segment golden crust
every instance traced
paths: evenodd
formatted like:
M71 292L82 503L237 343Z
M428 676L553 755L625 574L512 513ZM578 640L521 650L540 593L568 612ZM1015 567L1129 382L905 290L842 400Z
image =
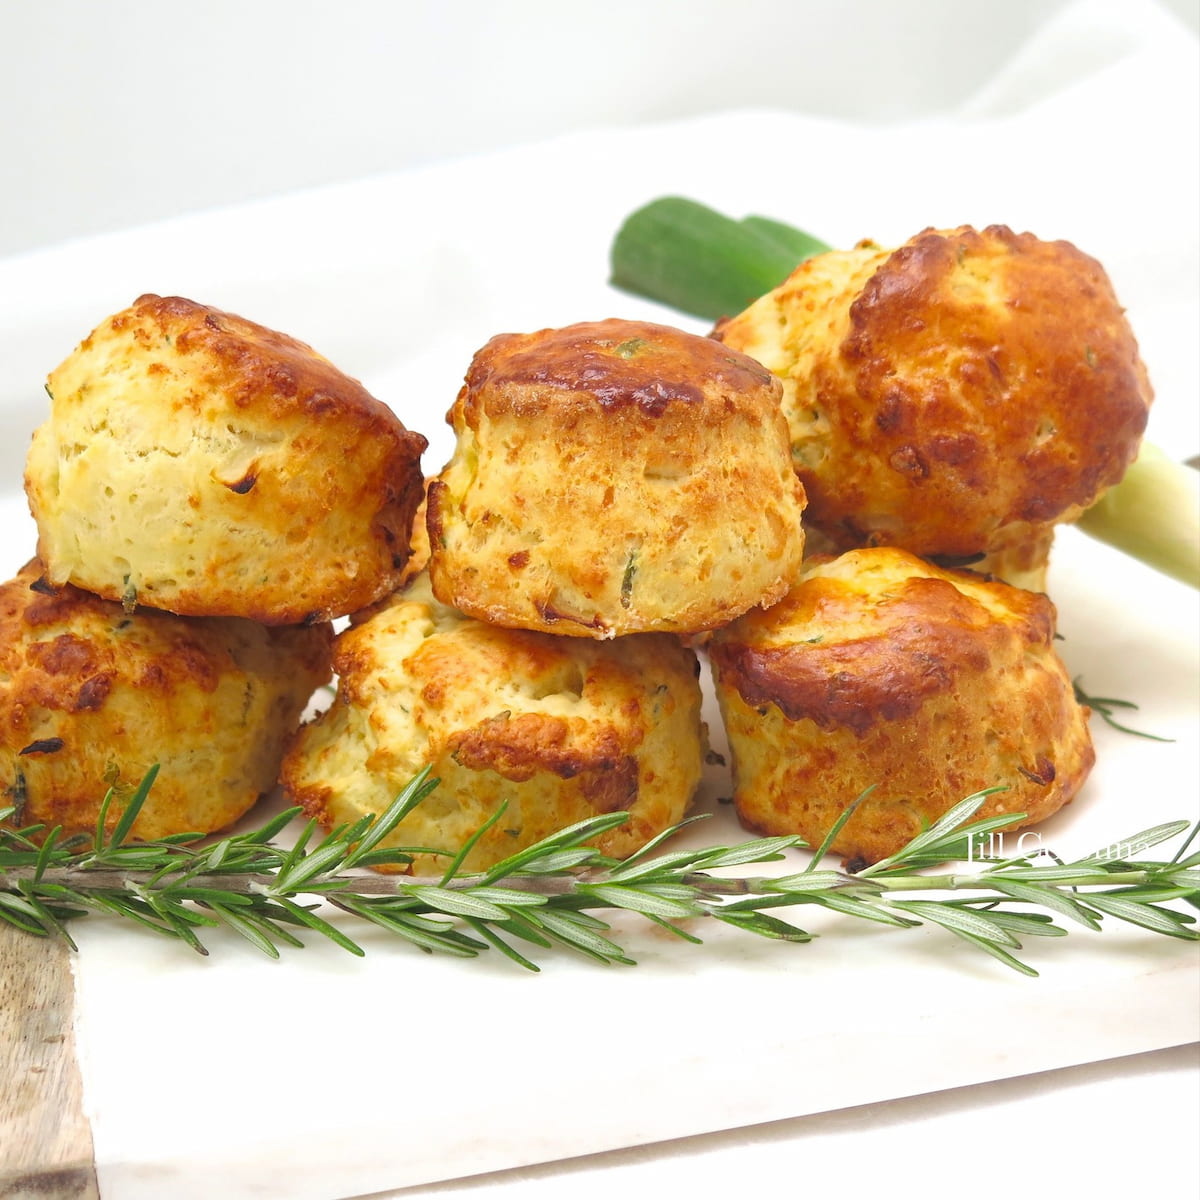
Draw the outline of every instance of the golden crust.
M682 817L700 780L705 743L696 657L668 635L634 635L608 644L486 625L437 603L424 576L337 638L335 655L339 694L329 710L303 728L286 755L280 780L291 799L327 826L383 811L412 776L428 764L442 785L392 835L388 844L458 849L504 804L504 817L484 834L467 859L469 868L481 869L561 828L599 813L627 811L628 822L597 840L601 851L621 858Z
M777 600L802 553L803 492L790 468L777 381L757 363L706 338L646 322L609 320L492 339L475 357L450 416L457 438L453 459L428 489L430 572L435 593L446 603L490 623L598 639L639 632L692 633L720 626L752 606Z
M148 840L184 831L211 832L237 819L274 783L284 746L316 688L330 679L331 626L269 628L235 618L190 619L145 609L131 611L67 585L54 590L45 581L40 563L33 561L0 589L0 778L4 804L18 804L17 824L61 825L66 834L95 831L101 800L109 786L126 796L156 762L161 769L133 833ZM109 825L119 817L120 804L113 806Z
M867 243L851 251L826 254L804 262L780 287L713 331L720 340L759 359L782 379L794 463L809 496L806 520L842 547L896 543L923 556L966 556L1013 547L1014 533L1047 543L1050 524L1073 518L1120 478L1136 454L1153 396L1136 342L1102 266L1066 241L1046 241L996 225L977 231L966 226L946 231L926 230L892 252Z
M895 548L877 548L812 560L787 598L769 612L750 614L713 636L709 651L734 763L735 806L745 825L772 834L798 834L818 845L846 806L867 789L875 789L842 829L833 849L870 863L892 854L961 799L983 788L1005 787L986 802L980 814L1026 813L1011 829L1042 821L1076 796L1095 760L1084 708L1076 702L1069 677L1053 646L1055 611L1047 597L966 572L941 570Z
M238 317L177 297L145 296L98 327L49 377L50 417L35 434L27 459L26 490L39 533L39 553L54 584L69 582L112 600L126 599L192 616L239 616L274 625L338 617L370 603L398 585L408 554L408 531L421 495L422 436L407 430L388 408L304 343Z

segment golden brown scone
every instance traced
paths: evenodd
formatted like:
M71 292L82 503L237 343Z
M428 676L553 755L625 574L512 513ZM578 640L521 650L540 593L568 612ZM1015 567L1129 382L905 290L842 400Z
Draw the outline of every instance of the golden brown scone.
M61 825L66 834L95 831L101 802L110 785L120 797L132 791L155 762L161 767L133 834L149 840L178 832L211 832L236 820L274 784L286 739L294 732L315 689L330 679L331 626L272 628L233 618L185 618L142 608L132 611L67 585L52 590L35 560L0 588L0 807L15 803L20 810L13 824ZM122 807L114 803L108 822L114 825Z
M1153 394L1133 335L1102 266L1066 241L1045 241L995 225L980 232L966 226L946 231L926 230L895 251L866 243L851 251L826 253L802 264L783 284L738 316L719 323L713 336L765 363L782 381L794 463L808 494L806 521L840 548L897 543L923 557L997 555L984 568L1027 586L1040 586L1053 523L1074 518L1120 477L1136 454Z
M427 499L424 495L414 515L410 533L411 551L400 582L395 590L400 590L407 586L428 568L430 555L430 546L427 525ZM385 605L390 597L390 593L378 602Z
M27 459L26 490L39 533L38 549L52 583L69 582L109 599L139 603L187 615L242 616L273 625L338 617L371 602L396 587L408 556L408 531L421 494L420 456L427 444L361 387L301 341L185 299L146 295L99 326L49 377L50 418L35 434Z
M896 548L876 548L811 560L794 589L773 610L749 614L713 637L709 651L732 754L736 809L746 826L772 835L799 834L817 846L845 808L869 787L875 789L851 817L833 845L836 851L869 864L890 855L964 797L994 785L1008 788L989 797L978 814L1027 813L1013 829L1040 822L1075 797L1095 761L1085 709L1076 702L1071 681L1052 644L1056 612L1047 597L967 572L942 570Z
M290 798L328 827L384 811L412 776L427 764L443 783L383 843L456 850L504 804L507 810L471 851L467 867L480 870L572 823L602 813L625 810L629 821L596 842L601 851L621 858L682 817L698 784L706 746L696 657L671 636L646 634L604 643L486 625L437 603L424 576L362 623L340 634L334 650L339 693L330 709L302 729L285 757L281 780ZM439 860L418 862L426 870L437 870Z
M452 461L429 488L428 514L433 590L446 603L488 622L579 637L604 638L639 632L692 633L718 627L754 605L776 601L804 549L799 523L805 499L790 467L778 382L756 362L708 339L652 323L608 320L494 338L475 356L450 416L458 440Z

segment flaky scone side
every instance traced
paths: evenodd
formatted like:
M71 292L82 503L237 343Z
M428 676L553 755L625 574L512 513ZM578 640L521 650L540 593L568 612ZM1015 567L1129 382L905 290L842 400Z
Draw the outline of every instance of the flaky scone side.
M1066 241L1047 241L997 225L982 229L925 230L894 251L866 242L854 250L820 255L802 263L783 284L713 332L725 344L757 358L781 379L795 467L808 493L807 522L840 549L879 544L898 545L924 557L996 556L985 568L1023 586L1040 587L1054 523L1071 520L1120 478L1137 453L1153 394L1130 327L1102 265Z
M798 834L818 846L847 806L869 791L832 845L836 852L869 863L892 854L963 798L985 788L1003 788L988 798L979 814L1023 813L1011 829L1041 822L1075 797L1095 763L1086 708L1077 703L1067 671L1054 647L1055 608L1046 597L968 572L942 570L896 548L876 548L811 561L787 597L770 611L748 615L715 635L708 648L732 755L735 807L746 826L770 834Z
M38 528L38 552L53 584L70 583L111 600L142 604L190 616L239 616L274 625L340 617L386 594L399 583L409 553L408 532L423 490L419 459L427 443L363 388L302 342L231 314L181 298L147 295L98 326L49 377L50 413L29 448L25 481L30 507Z
M424 576L340 635L334 651L339 693L330 708L300 731L285 757L281 779L286 794L327 827L383 811L415 773L428 765L441 786L400 824L385 844L458 850L503 806L503 816L481 837L465 862L469 869L482 869L576 821L602 813L626 811L628 822L598 840L600 850L621 858L682 818L698 785L706 747L696 656L668 635L635 635L606 643L486 625L438 603ZM437 870L441 860L421 861L417 869Z
M695 633L718 627L752 606L776 601L803 552L803 492L790 467L777 381L755 361L703 337L649 322L606 320L524 334L498 335L476 354L450 415L457 440L453 459L429 487L428 520L433 588L442 601L487 622L575 637L603 639L640 632Z
M46 582L41 564L34 560L0 588L0 781L5 805L16 805L15 825L62 826L65 835L95 831L102 800L111 787L117 796L107 819L114 825L126 797L156 763L159 773L132 833L151 840L178 832L215 832L242 816L274 784L284 747L316 689L330 679L331 626L268 627L237 618L185 618L143 608L131 611L66 584L55 589Z

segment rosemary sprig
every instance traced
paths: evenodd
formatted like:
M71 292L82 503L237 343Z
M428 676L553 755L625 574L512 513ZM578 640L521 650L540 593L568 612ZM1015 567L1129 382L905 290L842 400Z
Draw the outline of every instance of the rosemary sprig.
M425 771L414 778L385 813L337 828L314 843L317 827L310 821L290 848L274 840L300 811L283 810L257 829L205 843L200 834L181 834L151 842L130 841L129 834L153 783L153 770L132 795L110 835L103 824L115 794L106 796L95 837L87 847L38 826L0 830L0 919L31 934L71 940L68 923L95 911L119 917L207 953L198 931L219 927L232 930L273 958L315 932L357 956L364 951L340 926L316 910L323 904L424 949L470 958L492 948L529 970L539 969L526 952L563 946L603 963L634 963L598 911L633 913L693 944L702 941L693 928L703 917L765 938L806 943L814 936L779 914L808 905L898 928L933 924L1028 976L1037 972L1016 956L1023 937L1065 935L1055 916L1096 931L1107 918L1178 939L1198 940L1194 916L1168 904L1179 901L1200 909L1200 851L1184 856L1194 832L1170 861L1144 859L1147 850L1186 831L1186 820L1156 826L1072 862L1044 865L1029 856L1003 859L975 856L968 871L924 873L924 867L961 855L1018 814L974 819L992 789L966 798L898 853L857 873L820 867L833 835L802 870L780 876L712 873L776 862L803 843L798 837L768 837L728 846L658 852L676 826L624 861L608 858L585 844L626 819L622 813L606 814L568 827L479 874L462 871L464 856L425 847L383 848L381 842L438 785ZM383 865L404 866L417 854L442 854L449 864L440 875L371 874L361 868ZM16 809L0 809L0 821L12 819Z
M1088 706L1094 711L1111 727L1121 732L1151 740L1170 743L1173 739L1138 730L1119 722L1113 715L1114 709L1138 710L1138 706L1135 702L1109 697L1095 697L1090 695L1083 689L1080 678L1075 678L1073 682L1074 697L1078 703Z

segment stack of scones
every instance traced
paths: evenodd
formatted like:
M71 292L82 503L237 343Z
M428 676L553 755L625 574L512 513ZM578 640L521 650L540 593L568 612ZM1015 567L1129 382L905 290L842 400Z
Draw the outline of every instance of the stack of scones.
M708 662L732 757L733 805L748 828L819 841L853 803L833 849L861 864L888 856L968 793L995 787L981 814L1023 813L1013 828L1043 819L1074 798L1094 763L1087 718L1054 647L1056 610L1040 589L1054 519L1068 519L1118 478L1136 453L1151 395L1132 337L1099 265L1064 244L962 227L886 252L870 246L809 261L778 291L705 337L644 321L606 320L493 338L474 357L448 417L457 440L449 463L425 485L418 463L426 441L304 344L186 300L145 297L97 329L50 378L51 415L31 445L25 484L39 533L38 558L5 588L0 768L25 820L88 829L107 786L131 787L154 761L163 765L137 833L220 828L275 784L326 827L382 811L423 767L442 783L392 834L390 844L454 852L471 842L466 868L482 870L564 826L603 812L629 816L596 844L618 859L681 819L693 802L707 752L700 673ZM334 674L338 693L327 710L300 726L311 693ZM973 554L1026 587L949 562ZM818 500L807 554L808 496Z
M104 794L128 795L156 763L160 772L133 831L140 838L216 830L237 819L276 783L281 756L315 690L330 679L331 621L379 598L400 580L409 555L408 531L423 490L419 462L426 441L308 346L241 318L182 299L146 295L96 328L49 377L50 417L35 433L27 458L25 489L38 532L37 557L0 589L0 779L16 825L39 823L72 834L94 830Z
M474 844L465 865L480 870L565 826L599 813L625 811L629 819L596 843L604 853L621 858L684 816L699 783L708 742L701 714L700 662L689 641L783 595L802 558L803 490L790 467L778 380L753 360L706 338L651 323L611 320L494 338L476 354L449 417L457 439L452 460L427 487L427 569L339 638L335 653L339 697L324 715L304 728L285 758L282 780L292 799L328 825L383 809L415 771L428 763L443 785L397 829L397 842L456 849L505 807Z

